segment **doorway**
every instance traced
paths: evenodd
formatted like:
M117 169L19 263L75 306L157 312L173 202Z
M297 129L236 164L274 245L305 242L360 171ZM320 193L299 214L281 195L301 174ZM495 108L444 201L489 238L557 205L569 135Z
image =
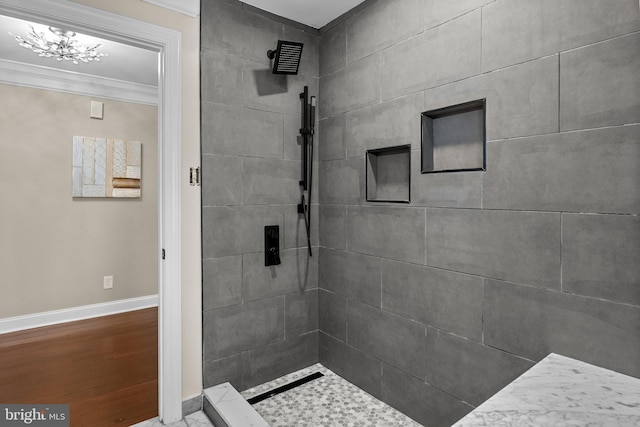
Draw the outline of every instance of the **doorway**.
M34 0L27 2L20 0L0 0L0 14L32 21L41 21L76 28L80 32L158 51L160 55L159 68L158 139L158 273L159 315L158 353L159 403L160 419L168 423L182 419L181 394L181 260L180 182L181 154L180 146L181 124L180 37L180 33L176 31L66 1Z

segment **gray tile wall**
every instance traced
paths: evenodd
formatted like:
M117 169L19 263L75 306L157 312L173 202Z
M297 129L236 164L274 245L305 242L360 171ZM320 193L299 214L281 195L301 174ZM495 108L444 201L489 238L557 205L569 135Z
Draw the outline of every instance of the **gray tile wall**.
M640 326L640 191L640 51L640 12L637 0L540 0L404 0L370 1L318 32L305 32L233 0L202 0L202 108L205 385L228 381L242 389L318 360L337 373L427 426L449 426L551 351L640 377L638 330ZM420 174L420 112L486 97L487 172ZM295 211L299 154L297 94L305 83L319 93L318 186L314 189L318 254L306 265L300 222ZM411 143L411 204L369 203L365 200L365 150ZM266 53L282 37L304 40L306 56L299 76L285 79L269 74ZM263 225L279 224L284 237L283 265L271 270L261 266Z
M304 220L297 212L300 195L300 146L298 137L300 125L300 93L307 84L312 95L319 96L319 36L317 30L285 22L235 0L203 0L201 20L201 57L203 241L203 296L204 382L205 388L228 380L240 391L315 363L319 360L318 309L318 247L319 242L318 163L315 164L316 179L313 190L312 225L314 257L307 256ZM276 48L278 39L304 42L302 61L297 76L272 75L267 50ZM265 225L280 225L281 265L264 267L264 229Z
M556 0L395 0L366 2L365 7L320 31L320 75L322 139L320 173L320 260L319 264L320 362L427 426L448 426L552 351L635 376L640 376L638 332L640 328L640 82L640 14L638 1ZM486 98L487 171L483 172L420 174L420 112ZM411 144L411 204L365 202L365 150L405 144Z

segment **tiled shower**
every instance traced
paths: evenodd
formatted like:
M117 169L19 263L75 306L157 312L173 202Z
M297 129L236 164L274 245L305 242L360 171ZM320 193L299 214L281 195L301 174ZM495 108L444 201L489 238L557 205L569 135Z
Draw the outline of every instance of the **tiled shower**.
M235 0L201 1L204 387L228 381L240 391L318 362L421 423L429 426L450 425L552 351L639 378L640 372L640 134L640 14L637 0L464 0L370 0L318 31L264 12ZM421 113L484 98L486 105L486 171L421 173ZM366 150L410 145L410 203L366 201ZM312 239L314 257L307 257L304 218L296 212L300 196L300 93L305 85L318 100ZM272 75L266 51L274 49L279 39L305 43L298 76ZM279 225L282 264L265 268L263 230L266 225Z

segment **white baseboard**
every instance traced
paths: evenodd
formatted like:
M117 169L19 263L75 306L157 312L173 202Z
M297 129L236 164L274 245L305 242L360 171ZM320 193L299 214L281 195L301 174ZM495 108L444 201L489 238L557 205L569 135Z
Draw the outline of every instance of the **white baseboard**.
M84 306L46 312L0 319L0 334L34 328L109 315L158 306L158 295L153 295Z

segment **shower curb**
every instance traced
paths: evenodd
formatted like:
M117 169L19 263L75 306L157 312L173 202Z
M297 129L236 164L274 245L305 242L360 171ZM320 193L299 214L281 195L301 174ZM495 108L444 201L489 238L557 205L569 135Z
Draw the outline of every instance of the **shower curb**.
M267 423L230 383L226 382L204 390L203 410L215 427L270 427Z

